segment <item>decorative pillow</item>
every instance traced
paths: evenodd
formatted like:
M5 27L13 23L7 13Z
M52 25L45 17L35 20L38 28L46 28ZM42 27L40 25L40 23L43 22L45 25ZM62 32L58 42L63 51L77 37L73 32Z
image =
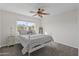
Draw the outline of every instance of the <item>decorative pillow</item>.
M20 30L18 31L20 35L29 35L30 34L31 35L36 34L35 31L30 30L26 31L28 30Z
M22 35L27 35L27 31L25 30L18 30L19 34Z

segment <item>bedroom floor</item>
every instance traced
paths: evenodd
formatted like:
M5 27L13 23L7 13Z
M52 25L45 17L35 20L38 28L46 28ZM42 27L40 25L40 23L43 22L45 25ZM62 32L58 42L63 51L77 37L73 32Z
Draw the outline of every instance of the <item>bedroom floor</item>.
M76 48L70 47L56 42L51 45L53 46L50 45L42 48L32 53L31 52L31 56L78 56L78 49ZM0 48L0 56L27 56L27 52L25 55L22 55L21 51L22 47L20 44L15 45L13 46Z

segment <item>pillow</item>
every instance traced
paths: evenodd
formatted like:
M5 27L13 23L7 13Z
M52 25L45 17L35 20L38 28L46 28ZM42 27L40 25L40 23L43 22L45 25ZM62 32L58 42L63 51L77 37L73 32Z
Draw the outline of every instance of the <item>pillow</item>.
M25 30L18 30L19 34L22 35L27 35L27 31Z
M32 30L27 30L29 31L25 30L18 30L19 34L22 35L30 35L28 34L32 35L37 33L36 32Z
M34 32L36 31L30 30L28 30L27 33L28 34L32 35L37 33Z

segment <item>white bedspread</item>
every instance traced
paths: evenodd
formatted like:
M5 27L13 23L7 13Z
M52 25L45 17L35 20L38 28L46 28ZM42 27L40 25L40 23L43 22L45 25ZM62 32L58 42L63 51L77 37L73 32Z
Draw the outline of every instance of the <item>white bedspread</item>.
M34 46L46 43L52 40L53 40L51 36L47 35L39 34L35 34L37 35L29 35L31 36L27 35L22 35L18 36L18 38L17 42L23 44L21 45L25 48L22 49L22 53L25 54L27 52L28 48L28 43L30 45L30 49L32 49Z

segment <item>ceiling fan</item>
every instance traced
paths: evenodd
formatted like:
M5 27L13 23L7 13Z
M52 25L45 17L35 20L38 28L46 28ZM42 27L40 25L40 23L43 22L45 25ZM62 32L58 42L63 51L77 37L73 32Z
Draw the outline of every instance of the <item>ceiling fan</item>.
M44 14L45 15L49 15L49 13L45 13L45 10L41 8L37 8L39 9L35 12L36 11L30 11L30 13L36 13L32 16L38 16L42 18Z

